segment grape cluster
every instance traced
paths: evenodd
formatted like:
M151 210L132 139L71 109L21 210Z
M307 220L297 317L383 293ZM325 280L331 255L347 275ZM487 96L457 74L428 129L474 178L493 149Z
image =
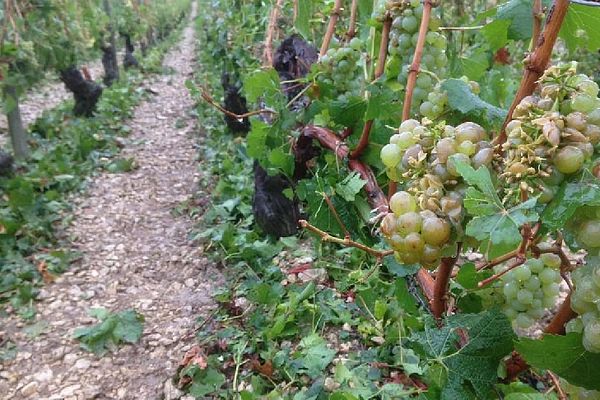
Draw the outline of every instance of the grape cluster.
M435 125L423 125L415 120L406 120L400 126L399 131L390 138L390 143L383 147L380 154L390 179L405 184L407 192L399 192L392 197L390 206L392 211L383 221L382 228L384 235L396 251L397 257L406 263L419 262L427 266L434 265L439 259L443 247L449 242L451 227L460 228L463 215L463 199L466 188L456 168L458 161L477 167L490 164L493 158L494 152L485 130L477 124L468 122L455 127L441 124ZM435 227L439 235L430 240L430 227ZM411 242L415 240L416 245L405 245L409 234Z
M501 292L504 298L503 310L509 319L513 321L513 326L517 328L527 328L544 315L545 310L554 306L560 290L559 284L561 280L559 269L561 262L560 257L554 254L546 253L537 258L530 258L522 265L501 276L497 290ZM496 274L507 267L502 265L495 268Z
M435 267L441 257L442 247L450 241L451 227L447 220L439 217L433 212L429 210L421 210L414 196L406 191L401 191L394 194L390 200L390 206L392 213L387 214L382 221L381 229L389 244L395 251L395 255L398 261L404 264L420 264L427 267Z
M578 74L573 64L565 66L557 66L549 68L541 79L541 89L538 94L524 98L514 111L512 121L508 124L506 130L509 139L503 146L507 156L505 168L500 177L511 183L527 182L530 192L540 195L539 202L547 202L551 200L565 176L577 173L592 156L594 152L594 146L600 142L600 100L598 96L599 88L597 84L586 76Z
M600 353L600 308L599 304L600 294L600 266L588 264L574 271L571 276L575 287L571 297L571 307L576 313L580 315L577 319L570 321L566 328L568 332L578 332L583 333L583 344L587 351L596 353Z
M400 63L397 81L406 86L409 69L412 63L419 32L418 34L423 12L423 6L420 0L412 0L404 1L388 2L387 8L393 19L389 39L388 52L391 59L389 64ZM437 32L441 22L437 16L431 15L421 62L421 70L435 72L436 76L443 78L446 74L446 67L448 63L448 58L446 54L447 40L441 33ZM428 94L434 90L435 80L429 73L421 72L417 79L413 95L412 111L416 113L422 103L428 100Z
M448 102L448 98L447 93L441 87L443 82L438 82L428 94L427 96L427 100L421 104L419 111L422 116L434 121L438 120L447 110ZM480 94L480 88L478 83L474 81L470 81L467 77L464 76L460 79L469 84L472 93L476 95Z
M363 82L363 77L359 63L361 59L361 51L363 47L363 43L359 38L354 38L345 46L329 49L325 55L320 59L317 67L320 73L317 76L317 82L325 85L329 87L333 90L333 97L341 101L345 101L349 96L360 96Z

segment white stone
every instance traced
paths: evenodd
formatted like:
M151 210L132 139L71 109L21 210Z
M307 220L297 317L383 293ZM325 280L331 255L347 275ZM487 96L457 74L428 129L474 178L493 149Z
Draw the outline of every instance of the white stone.
M39 387L39 383L35 381L33 381L25 385L21 390L21 394L25 396L29 397L37 393L37 391Z

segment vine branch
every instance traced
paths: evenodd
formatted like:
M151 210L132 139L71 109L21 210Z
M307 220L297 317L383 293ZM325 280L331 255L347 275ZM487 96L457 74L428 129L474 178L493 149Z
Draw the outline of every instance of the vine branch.
M456 257L447 257L442 259L437 271L432 301L431 302L431 306L432 312L435 318L441 318L446 308L447 294L449 282L454 265L455 266L458 256ZM461 247L459 244L457 253L459 253Z
M379 54L375 72L375 80L382 76L385 69L385 62L386 62L389 38L392 22L391 16L387 15L383 27L382 37L380 45ZM365 123L359 142L357 146L350 155L350 159L356 159L360 157L368 145L371 131L374 121L370 120Z
M329 22L327 30L324 37L320 51L320 57L324 56L328 49L332 38L335 32L336 25L340 15L343 0L336 0L334 7L331 13Z
M222 106L208 93L207 89L203 88L201 90L201 95L202 99L222 113L234 118L238 119L242 119L247 118L251 116L263 114L271 114L275 115L279 114L276 111L267 109L262 109L249 112L242 114L237 114L230 111L226 109Z
M358 6L358 0L352 0L350 18L349 28L346 34L347 39L349 40L353 38L355 36L356 32L356 26Z
M271 12L265 41L264 52L264 65L269 66L273 66L273 40L277 26L277 21L279 16L279 12L283 4L283 0L277 0Z
M403 107L403 112L402 117L403 121L410 118L410 111L412 103L413 94L417 78L419 71L425 43L433 5L431 0L425 0L423 6L423 12L419 32L412 63L408 75L405 97Z

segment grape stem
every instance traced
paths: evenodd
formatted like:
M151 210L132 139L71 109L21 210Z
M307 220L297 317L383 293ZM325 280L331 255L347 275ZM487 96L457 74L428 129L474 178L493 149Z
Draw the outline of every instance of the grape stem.
M501 145L507 140L506 130L506 125L511 121L513 112L522 99L532 94L536 86L536 83L543 74L551 57L552 51L569 6L570 0L555 0L549 12L546 24L537 41L536 46L533 52L526 60L526 66L521 83L513 102L510 107L502 129L497 139L497 143Z
M208 92L207 88L201 88L201 97L209 104L218 110L222 113L239 120L253 116L258 115L264 114L268 114L277 115L278 113L276 111L268 109L262 109L249 112L242 114L237 114L230 111L226 109L217 102Z
M354 247L366 252L371 255L375 256L376 258L381 259L392 254L393 254L393 250L386 250L384 251L371 248L361 243L355 241L347 237L343 239L333 236L326 232L312 225L306 220L299 220L299 224L302 228L314 233L321 238L321 240L325 242L329 242L339 244L346 247Z
M389 38L392 22L391 16L387 13L383 26L382 37L380 45L379 54L375 72L375 80L382 76L385 68L385 62L386 62ZM374 121L370 120L365 123L359 142L357 146L350 155L350 159L358 159L362 154L368 145L371 131Z
M352 0L349 26L348 30L346 34L346 37L348 41L355 37L356 33L356 26L358 6L358 0Z
M454 267L459 256L454 257L448 257L442 258L440 265L439 265L434 283L433 297L431 301L431 309L434 317L438 319L442 317L446 309L446 304L449 281ZM457 251L457 254L460 253L461 246L459 243Z
M283 4L283 0L278 0L274 6L274 7L271 11L265 42L264 49L264 66L273 66L273 40L277 26L277 20L279 16L279 12Z
M324 56L329 48L331 40L335 32L336 25L339 18L342 5L342 0L336 0L334 7L331 13L329 21L327 30L323 39L322 45L320 51L320 57Z
M406 90L403 108L402 120L404 121L410 118L410 111L412 103L413 94L420 67L421 60L428 30L430 20L431 12L433 5L431 0L425 0L423 6L423 12L419 30L419 33L411 66L408 75Z

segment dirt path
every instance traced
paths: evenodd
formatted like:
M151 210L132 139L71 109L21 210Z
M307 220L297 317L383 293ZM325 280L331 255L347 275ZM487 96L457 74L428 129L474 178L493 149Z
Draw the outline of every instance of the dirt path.
M5 399L54 399L58 400L125 399L147 400L179 398L180 394L171 387L169 380L183 354L193 343L192 334L196 317L207 313L212 306L209 294L221 276L202 257L201 251L186 239L193 223L184 217L174 217L172 208L189 199L195 188L199 177L193 138L194 122L188 114L194 104L183 84L193 70L194 32L191 23L184 33L180 46L165 57L165 64L174 69L175 74L157 77L150 85L159 94L140 105L131 124L134 130L122 155L135 157L140 168L128 174L102 174L94 179L86 196L76 201L76 218L68 233L83 256L82 260L53 284L44 288L38 308L37 322L48 325L42 334L33 340L21 330L22 324L17 318L8 319L1 328L17 344L19 351L17 358L0 367L0 398ZM134 308L145 316L144 334L139 344L122 346L115 352L100 358L81 350L71 336L75 328L97 322L86 315L92 307L104 307L113 311Z

